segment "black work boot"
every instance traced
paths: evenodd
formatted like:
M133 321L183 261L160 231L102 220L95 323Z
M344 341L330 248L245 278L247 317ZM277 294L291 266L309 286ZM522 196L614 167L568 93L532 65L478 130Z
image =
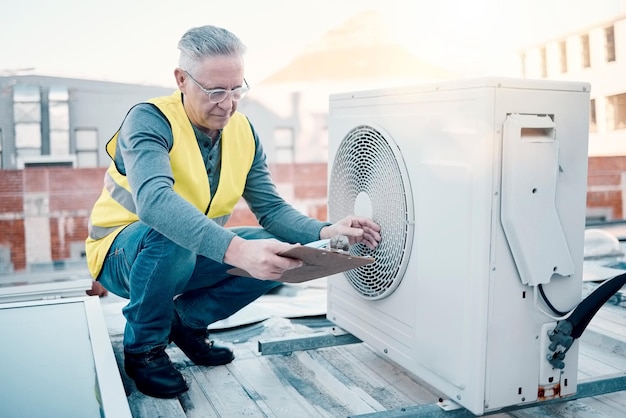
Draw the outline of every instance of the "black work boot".
M170 336L170 341L174 342L187 356L191 360L197 365L214 366L230 363L234 358L234 354L230 348L215 345L213 341L208 339L208 329L204 328L200 329L196 329L184 326L181 322L177 314L175 313Z
M168 356L165 352L165 347L161 346L144 353L133 354L133 353L124 352L124 364L127 375L134 380L138 390L147 395L159 398L172 398L188 390L187 384L181 373L173 366Z

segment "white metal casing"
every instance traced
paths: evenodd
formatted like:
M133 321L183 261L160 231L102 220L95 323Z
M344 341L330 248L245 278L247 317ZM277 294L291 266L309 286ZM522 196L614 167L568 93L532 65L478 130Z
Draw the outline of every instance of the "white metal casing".
M334 210L332 173L338 150L346 136L357 126L368 126L380 132L398 147L405 182L410 188L408 207L414 220L412 242L408 244L406 269L397 288L385 298L365 299L342 274L329 278L327 318L421 378L473 413L480 414L501 408L575 393L577 384L578 343L568 351L563 371L552 369L546 361L542 327L555 321L541 301L535 303L536 284L541 282L548 298L556 308L566 311L576 306L581 297L587 168L589 89L588 83L486 78L439 84L339 94L330 96L329 123L329 213L331 222L345 215ZM523 120L553 121L554 129L547 132L554 137L558 166L549 180L536 173L551 168L538 168L534 157L549 138L535 141L532 127L528 138L503 130L518 115ZM501 220L502 195L514 204L518 200L533 209L533 198L549 189L554 180L553 199L544 212L556 214L556 220L543 220L541 208L508 216L516 210L510 208L503 216L519 229L529 225L530 233L521 233L521 248L514 257ZM503 172L511 178L511 172L539 186L525 194L514 186L502 190ZM369 213L361 213L357 201L353 211L376 219L382 217L389 202L370 195ZM558 248L544 248L542 253L523 251L530 244L553 240L553 231L561 231L564 241L556 240ZM538 143L536 152L524 152L515 158L515 147L505 147L505 139ZM547 277L522 278L519 271L525 268L533 274L544 271L545 258L557 274ZM514 168L503 167L503 152L509 160ZM545 222L555 228L532 228ZM388 182L394 179L387 178L373 181ZM544 196L538 202L551 201Z

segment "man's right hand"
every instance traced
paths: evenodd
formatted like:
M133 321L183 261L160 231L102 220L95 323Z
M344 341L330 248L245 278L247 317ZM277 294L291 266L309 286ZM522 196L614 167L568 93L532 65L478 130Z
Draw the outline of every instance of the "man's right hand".
M279 255L298 245L287 244L274 239L246 240L240 237L235 237L231 242L225 254L223 262L230 265L246 270L253 277L264 280L276 280L280 278L285 271L301 267L302 261Z

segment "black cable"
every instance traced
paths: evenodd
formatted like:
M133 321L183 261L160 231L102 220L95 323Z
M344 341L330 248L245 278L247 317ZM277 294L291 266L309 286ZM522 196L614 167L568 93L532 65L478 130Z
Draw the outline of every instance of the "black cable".
M562 312L555 308L548 299L543 289L543 288L542 284L538 284L538 288L542 297L542 298L548 307L548 308L552 310L556 315L563 316L567 315L567 312Z
M616 293L623 287L626 282L626 273L606 281L585 298L576 308L568 320L573 326L571 336L575 339L580 337L591 320L602 306Z

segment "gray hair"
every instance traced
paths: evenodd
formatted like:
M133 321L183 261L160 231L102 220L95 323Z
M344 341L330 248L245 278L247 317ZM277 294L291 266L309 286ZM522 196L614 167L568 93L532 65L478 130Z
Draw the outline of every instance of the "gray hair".
M210 25L207 25L190 29L183 35L178 44L178 48L180 52L179 67L188 71L193 72L203 59L208 57L238 55L241 56L245 53L246 47L238 37L228 30Z

